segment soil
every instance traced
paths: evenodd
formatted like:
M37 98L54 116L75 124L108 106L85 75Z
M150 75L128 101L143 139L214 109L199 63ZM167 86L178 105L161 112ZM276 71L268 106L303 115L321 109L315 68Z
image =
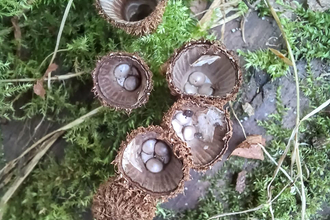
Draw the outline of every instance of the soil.
M289 108L288 114L283 119L283 125L291 129L295 124L296 105L295 84L293 76L291 74L276 80L272 81L267 73L252 69L247 72L245 71L244 81L237 104L234 105L235 110L239 117L243 125L246 129L247 135L254 134L259 134L265 137L268 141L273 138L266 134L264 129L257 125L257 120L262 120L266 119L268 115L276 111L276 91L279 85L282 86L282 100L285 107ZM257 12L251 12L247 19L245 26L245 33L246 43L243 42L240 27L240 19L234 20L226 24L225 39L224 43L226 47L234 51L238 49L245 50L267 49L269 44L277 46L271 46L277 49L281 49L284 45L278 28L275 21L269 17L258 17ZM221 168L224 162L229 163L235 156L226 161L226 159L239 143L243 142L244 138L241 128L236 120L232 118L234 131L230 143L230 147L223 160L215 165L210 170L205 173L198 173L192 170L191 173L191 180L185 183L185 192L167 202L162 204L162 207L171 209L176 211L180 211L196 207L198 201L205 193L210 183L201 180L204 175L212 176ZM5 157L8 161L17 157L34 139L30 138L35 128L40 121L39 117L26 122L4 121L0 122L0 128L2 132ZM37 132L36 138L42 137L46 133L56 128L57 125L43 123ZM241 104L246 102L250 103L255 110L255 114L250 117L245 113L243 113ZM52 148L59 159L63 153L65 143L60 141L55 144ZM316 75L320 75L325 67L321 61L314 61L313 65ZM300 101L301 114L305 111L308 106L308 99L302 96ZM297 62L299 73L302 78L306 76L304 62ZM221 35L221 26L210 31L217 35L220 40ZM84 219L93 219L89 212L87 212ZM241 66L245 62L241 59ZM162 218L154 218L159 220Z

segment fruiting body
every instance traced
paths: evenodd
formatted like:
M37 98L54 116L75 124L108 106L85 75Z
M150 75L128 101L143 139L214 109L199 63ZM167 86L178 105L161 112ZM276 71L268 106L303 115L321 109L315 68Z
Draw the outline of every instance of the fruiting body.
M190 84L191 84L198 87L198 86L202 86L205 82L206 78L205 74L201 72L194 72L189 76L189 80Z
M128 77L129 74L131 70L130 66L128 64L122 63L124 64L119 64L114 70L115 77L120 78L124 78Z
M184 181L188 179L190 159L186 153L186 149L179 144L171 141L168 137L168 133L159 126L151 126L147 128L139 128L128 135L127 140L121 144L121 148L115 160L118 170L131 185L151 194L152 195L157 198L168 198L173 196L182 191ZM144 153L149 154L149 156L144 155Z
M169 129L171 136L174 139L185 143L192 155L193 163L193 168L197 170L207 170L216 162L221 159L222 155L227 151L229 141L232 135L232 131L231 122L229 118L229 113L223 109L221 105L212 104L200 101L200 100L189 98L178 100L165 115L163 119L163 126ZM181 114L190 119L189 124L184 124L178 122L177 115L181 115ZM181 130L175 128L175 126L179 126L183 126Z
M152 89L152 74L145 62L138 56L134 54L124 53L111 53L108 55L103 57L98 61L92 74L94 83L94 87L93 89L95 94L104 105L118 109L123 109L129 112L133 109L137 108L144 104L148 101L150 93Z
M158 173L162 171L164 166L164 164L160 160L156 158L151 158L153 159L148 160L146 164L146 166L147 170L148 170L153 173Z
M125 184L125 180L117 177L112 177L106 182L101 185L97 191L93 198L93 202L92 209L94 219L99 220L152 220L155 215L157 201L146 193L136 189L132 189L129 185Z
M198 89L198 88L193 85L192 86L189 82L185 84L184 89L185 93L190 94L196 94Z
M189 141L194 139L194 136L196 132L196 128L193 126L187 126L183 128L183 136L186 141Z
M146 164L148 160L149 160L155 156L152 154L148 154L144 152L141 152L141 157L142 161Z
M162 17L168 0L96 0L96 5L99 11L99 14L103 16L105 19L116 27L121 28L129 34L138 35L145 35L150 33L154 31L162 20Z
M213 94L213 90L212 85L207 83L208 84L204 84L198 89L198 93L201 95L211 96Z
M179 121L179 123L183 126L189 124L191 121L191 117L188 117L183 114L183 112L179 112L175 115L175 119Z
M188 43L177 50L167 62L166 78L172 94L181 97L194 97L205 98L211 101L225 103L231 100L235 99L236 95L241 84L241 71L237 60L234 55L223 46L216 42L200 40Z
M142 151L148 154L154 154L155 145L157 141L156 139L150 139L146 141L145 141L142 146Z
M137 89L140 83L140 81L138 77L134 76L130 76L126 78L124 82L124 88L128 91L133 91Z

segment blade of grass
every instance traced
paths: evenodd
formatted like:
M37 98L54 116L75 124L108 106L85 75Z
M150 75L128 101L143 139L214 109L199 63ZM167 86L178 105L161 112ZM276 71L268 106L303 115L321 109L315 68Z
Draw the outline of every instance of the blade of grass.
M82 123L87 119L93 116L99 112L104 107L102 106L95 109L81 117L66 125L46 135L31 146L23 152L20 156L6 164L6 165L0 172L0 178L1 180L4 176L4 175L8 174L7 170L12 170L17 164L20 159L21 159L30 152L37 147L50 138L55 134L59 132L65 131L74 127Z
M2 214L5 207L5 206L10 199L19 187L32 171L37 164L40 160L46 153L53 144L64 132L65 131L62 131L55 134L42 144L42 150L38 152L36 156L28 163L25 170L24 169L24 174L25 175L21 176L18 175L16 179L5 193L3 197L1 198L0 203L0 212ZM2 218L1 214L0 215L0 220L2 219Z
M296 128L299 124L300 120L300 96L299 79L296 65L293 53L291 47L291 46L286 36L286 34L283 28L279 18L277 14L270 3L269 0L265 0L265 1L269 8L279 28L286 43L288 51L292 64L294 72L296 87L296 93L297 97L296 103L297 101ZM303 177L300 159L299 150L299 146L298 142L299 138L299 134L298 130L295 134L294 147L293 153L291 154L295 154L297 165L298 174L300 179L301 185L301 192L302 212L301 210L302 216L302 220L305 220L306 204L305 188L304 186ZM274 173L273 177L268 186L267 189L270 190L271 185L275 178L276 178L279 168L282 164L290 147L290 142L289 140L287 147L284 152L278 163L279 164L277 168ZM272 196L268 194L269 198L270 197Z

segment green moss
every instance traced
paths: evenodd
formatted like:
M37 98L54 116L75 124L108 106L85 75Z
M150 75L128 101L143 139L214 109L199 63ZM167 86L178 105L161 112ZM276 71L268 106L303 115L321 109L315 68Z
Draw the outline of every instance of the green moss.
M251 67L256 68L254 69L262 70L266 72L271 75L272 78L277 78L283 76L287 74L289 70L289 66L286 64L279 58L273 53L269 50L259 50L252 52L249 51L245 52L241 51L243 50L239 50L237 51L239 55L244 57L245 61L246 61L245 68L248 69Z

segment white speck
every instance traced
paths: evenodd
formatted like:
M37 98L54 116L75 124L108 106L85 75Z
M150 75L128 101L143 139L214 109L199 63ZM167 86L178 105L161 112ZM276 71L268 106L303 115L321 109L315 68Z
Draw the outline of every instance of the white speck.
M292 113L297 114L297 112L295 111Z
M265 20L265 17L260 18L263 20Z
M185 203L185 206L188 206L188 203Z
M209 147L210 146L204 146L204 150L207 150Z
M247 121L248 119L248 117L244 117L244 120Z
M268 113L263 114L265 115L266 118L268 115Z
M233 33L237 30L234 29L232 29L231 32Z
M243 120L240 120L241 123L243 123Z
M183 189L188 190L188 188L186 187Z
M276 99L272 99L269 101L273 103L275 100Z
M295 194L295 188L296 187L292 186L290 192L291 194Z

